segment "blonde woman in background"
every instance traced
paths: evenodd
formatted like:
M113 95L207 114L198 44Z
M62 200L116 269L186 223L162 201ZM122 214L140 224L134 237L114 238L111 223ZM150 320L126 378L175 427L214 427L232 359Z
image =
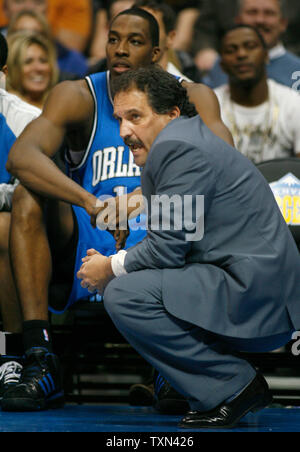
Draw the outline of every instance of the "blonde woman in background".
M58 70L56 60L56 52L52 42L47 37L33 32L23 31L10 34L8 38L9 54L7 64L8 69L7 74L6 87L8 92L15 94L25 101L41 109L42 109L46 98L50 90L58 82Z

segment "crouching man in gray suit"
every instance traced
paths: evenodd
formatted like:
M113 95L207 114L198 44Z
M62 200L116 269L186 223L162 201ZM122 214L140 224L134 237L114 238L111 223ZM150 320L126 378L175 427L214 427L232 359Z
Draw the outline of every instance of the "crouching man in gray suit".
M205 125L188 102L185 90L172 76L155 67L125 73L115 83L114 112L120 123L120 134L130 147L136 164L143 167L142 189L148 211L148 235L143 241L127 251L121 251L113 257L105 257L93 250L89 251L78 274L84 287L104 293L104 304L115 325L138 352L162 374L172 386L187 398L191 408L179 425L183 428L196 428L233 427L247 412L260 410L272 401L266 381L249 363L237 356L238 351L271 351L289 342L294 331L300 329L300 258L295 244L267 183L251 162L212 133ZM161 209L157 207L163 196L174 201L169 203L169 209Z

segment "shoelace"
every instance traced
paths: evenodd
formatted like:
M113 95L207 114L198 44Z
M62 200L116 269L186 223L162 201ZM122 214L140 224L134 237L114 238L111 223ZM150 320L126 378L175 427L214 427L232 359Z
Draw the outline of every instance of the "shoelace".
M18 383L20 379L22 368L22 367L19 363L12 361L13 362L8 362L4 364L0 367L0 380L3 380L3 384L5 385L9 384Z

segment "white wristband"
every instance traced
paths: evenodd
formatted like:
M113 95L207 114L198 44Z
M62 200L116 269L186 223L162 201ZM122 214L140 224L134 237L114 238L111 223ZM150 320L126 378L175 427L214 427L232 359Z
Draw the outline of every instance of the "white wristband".
M127 253L125 250L121 250L116 254L111 256L112 258L111 262L112 270L115 276L117 277L127 274L127 273L124 266L125 258Z

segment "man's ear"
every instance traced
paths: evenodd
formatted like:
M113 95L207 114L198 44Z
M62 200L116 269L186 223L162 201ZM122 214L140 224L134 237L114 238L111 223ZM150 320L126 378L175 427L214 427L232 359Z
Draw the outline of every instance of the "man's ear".
M156 63L160 60L161 56L161 51L160 47L157 46L153 48L152 53L152 63Z
M174 106L172 110L169 113L170 119L173 120L178 118L179 116L180 118L181 112L178 106Z

